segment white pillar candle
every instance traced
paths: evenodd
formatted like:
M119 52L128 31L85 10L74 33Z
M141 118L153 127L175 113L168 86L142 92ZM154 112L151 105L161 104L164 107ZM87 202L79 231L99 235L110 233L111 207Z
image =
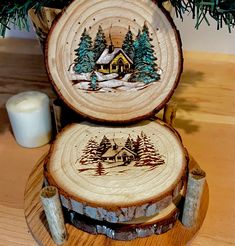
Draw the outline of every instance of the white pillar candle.
M49 142L51 138L51 132L52 128L51 123L51 117L49 103L49 99L47 95L43 93L35 91L27 91L13 96L7 101L6 106L8 114L11 124L13 132L17 142L23 147L32 148L41 146Z

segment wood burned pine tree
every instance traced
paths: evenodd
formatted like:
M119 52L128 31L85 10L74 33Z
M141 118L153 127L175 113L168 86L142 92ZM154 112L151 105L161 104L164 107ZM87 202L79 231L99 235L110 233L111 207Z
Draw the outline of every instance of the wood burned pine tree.
M125 147L130 150L133 151L134 151L135 147L134 149L134 142L132 138L131 139L129 135L125 143Z
M93 71L95 66L94 53L92 45L92 40L88 33L87 32L85 27L84 31L81 36L79 46L75 51L76 58L74 61L74 71L79 74L84 73L89 73Z
M141 31L139 28L138 33L134 42L133 43L134 55L133 60L133 64L135 69L135 73L132 75L131 80L136 81L137 77L136 79L137 72L138 74L138 69L141 65L141 52L139 52L139 40L141 35Z
M110 140L104 135L104 136L101 141L99 145L98 151L102 154L101 155L105 153L112 145Z
M138 159L135 164L135 166L146 166L155 167L159 165L161 165L165 163L164 159L162 157L155 148L148 137L142 131L139 140L139 148L137 153L138 155Z
M97 176L105 175L106 174L105 169L100 161L99 163L98 161L97 167L95 173Z
M98 29L98 31L95 38L93 51L94 53L94 60L97 61L100 56L107 46L107 43L105 35L101 26L101 24Z
M133 151L137 154L136 160L139 160L138 153L140 143L141 139L139 135L138 134L137 138L133 143L133 147L134 147Z
M99 145L94 139L90 139L87 144L83 150L83 154L81 155L80 162L82 165L97 164L98 161L100 161L99 147Z
M138 34L134 43L134 67L135 71L132 77L131 78L132 81L139 81L148 84L152 82L156 81L160 79L160 75L157 72L157 66L155 62L157 59L154 55L154 51L150 41L151 41L151 39L149 35L149 30L146 24L144 24L142 31L143 32Z
M133 35L130 29L130 27L129 25L128 31L124 39L122 47L123 51L131 58L132 61L134 57L134 52L133 41L134 43L133 39Z
M98 88L97 81L98 80L97 76L94 71L91 73L91 80L89 85L92 90L96 90Z

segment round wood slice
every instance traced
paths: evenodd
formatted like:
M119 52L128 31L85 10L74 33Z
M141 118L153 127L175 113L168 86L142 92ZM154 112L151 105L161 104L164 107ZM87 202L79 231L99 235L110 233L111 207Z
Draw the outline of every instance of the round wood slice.
M68 241L64 245L74 246L77 245L82 245L87 246L91 244L95 246L104 245L116 246L123 245L127 246L144 245L152 246L171 245L184 245L193 238L201 226L205 217L208 207L209 193L207 183L203 192L202 201L200 208L198 220L193 228L185 228L178 220L172 229L165 233L160 235L154 235L144 238L139 238L133 241L122 242L116 241L102 235L92 235L89 233L84 232L76 228L70 224L65 224L69 234ZM46 246L53 246L55 245L50 235L44 212L41 204L39 195L43 182L43 165L46 155L44 155L38 162L33 169L30 175L26 185L24 199L24 208L26 221L30 231L39 245ZM195 161L191 159L190 166L195 166ZM96 221L98 224L93 224L93 229L101 222ZM83 224L84 228L87 224ZM91 228L92 224L88 224Z
M67 105L84 116L97 121L122 123L127 122L132 122L148 118L163 107L172 95L178 83L182 69L182 55L181 44L178 32L170 16L150 0L121 0L117 1L109 0L96 1L90 0L74 0L55 23L50 32L47 44L46 53L47 72L57 92ZM132 32L133 42L138 36L142 38L140 49L135 48L135 56L124 47L123 42L128 31ZM100 27L105 36L106 46L94 56L93 49L93 44ZM90 40L88 44L81 43L85 36Z
M63 206L80 214L85 215L94 219L117 223L118 222L129 221L142 216L152 216L167 207L180 192L186 177L187 159L187 155L183 146L175 131L160 120L156 121L146 121L139 124L126 127L111 127L94 125L86 122L72 125L65 128L58 136L50 151L50 156L46 162L45 167L45 177L48 183L57 187L61 196Z

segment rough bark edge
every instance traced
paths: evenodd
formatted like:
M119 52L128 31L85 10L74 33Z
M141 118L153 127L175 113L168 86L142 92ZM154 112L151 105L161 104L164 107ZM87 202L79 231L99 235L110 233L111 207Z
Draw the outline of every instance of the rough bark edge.
M98 206L94 204L90 205L85 201L81 202L75 200L64 193L64 191L57 187L59 191L62 205L64 207L79 214L84 215L93 219L102 221L104 220L111 223L126 222L140 217L147 216L151 216L157 213L159 213L164 209L168 207L172 202L180 193L187 178L182 177L182 179L173 191L171 195L168 195L160 200L156 202L151 201L142 205L135 205L127 207L120 207L122 206L116 207L107 207L107 204L103 207L99 205ZM50 182L46 177L44 181L46 185L55 185Z
M77 228L94 235L98 235L99 234L104 235L112 239L117 240L125 241L129 240L133 240L137 238L141 238L150 236L154 234L159 235L166 232L171 229L172 229L179 216L180 212L178 208L173 209L170 213L160 220L155 221L150 223L146 223L131 225L126 225L114 224L105 222L97 221L73 212L67 212L67 218L69 222Z
M174 85L169 92L167 97L152 111L143 115L137 116L133 118L124 120L117 120L115 121L104 119L93 117L92 115L88 115L73 106L63 96L60 89L57 86L56 82L54 81L50 72L48 61L49 53L49 49L48 47L49 41L54 29L59 21L61 17L72 4L77 0L73 0L67 7L62 10L60 14L57 15L48 34L44 50L44 60L47 73L50 82L53 86L57 94L67 106L80 115L85 119L89 119L93 122L99 123L114 124L129 124L136 123L143 120L153 117L157 113L164 107L171 98L173 94L179 83L180 79L183 69L183 61L184 61L182 49L182 44L180 34L170 14L164 7L157 3L156 2L158 1L150 0L157 5L160 10L161 10L171 26L174 32L176 40L179 58L178 67L178 73L177 73Z
M45 184L55 186L59 191L61 198L62 205L68 209L87 216L97 220L104 220L115 223L129 221L135 218L138 218L144 216L150 216L160 212L170 204L175 197L177 197L181 190L187 180L188 167L189 159L187 150L183 147L182 141L178 132L172 127L168 125L164 122L158 119L157 118L157 122L167 128L179 139L183 149L185 157L185 167L183 167L182 171L179 175L178 179L163 193L154 198L149 199L139 202L127 204L121 204L113 205L103 204L96 202L89 202L77 196L73 196L72 194L69 194L59 186L50 173L49 170L50 157L53 152L55 147L56 141L52 144L48 155L44 163L44 172ZM72 124L67 126L57 135L56 139L59 139L60 138L60 134L64 134L66 130L75 124Z
M41 206L39 200L39 193L41 189L43 181L43 165L46 154L44 154L35 164L32 169L29 175L25 186L24 195L24 214L27 226L31 235L34 239L39 245L48 246L55 246L47 230L47 227L43 224L45 219L41 217ZM135 241L140 245L145 245L151 242L155 245L161 245L164 243L167 245L179 245L186 244L193 240L202 226L206 216L208 210L209 200L209 189L208 184L206 181L204 192L202 199L202 203L200 209L200 216L195 227L191 228L186 228L180 223L179 218L176 222L173 228L166 234L162 234L157 236L153 235L150 237L140 238ZM104 238L103 236L97 235L88 234L76 228L70 224L66 224L69 233L68 242L69 246L77 246L79 241L86 238L84 246L87 246L92 243L98 245L103 241L103 245L109 245L115 242L108 238L109 237ZM189 165L190 169L197 165L199 167L194 158L190 154L190 161Z

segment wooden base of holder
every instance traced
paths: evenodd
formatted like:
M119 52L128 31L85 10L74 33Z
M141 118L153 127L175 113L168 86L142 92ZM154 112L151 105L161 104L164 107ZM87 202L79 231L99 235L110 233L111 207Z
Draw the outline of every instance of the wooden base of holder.
M116 241L102 235L93 235L82 231L69 224L66 224L68 232L68 241L64 245L74 246L75 245L91 245L95 246L102 245L116 246L123 245L129 246L142 245L154 246L163 245L169 245L173 246L184 245L191 240L200 228L204 220L208 208L209 196L209 191L207 183L206 183L202 198L202 202L200 207L198 220L194 227L190 228L184 227L178 219L175 224L172 230L160 235L153 235L149 237L140 238L130 241ZM30 231L39 245L48 246L53 246L55 245L50 235L45 215L40 201L39 194L42 187L43 177L43 162L46 156L43 156L34 167L26 185L24 200L24 209L26 221ZM191 160L191 167L196 164L194 160Z

